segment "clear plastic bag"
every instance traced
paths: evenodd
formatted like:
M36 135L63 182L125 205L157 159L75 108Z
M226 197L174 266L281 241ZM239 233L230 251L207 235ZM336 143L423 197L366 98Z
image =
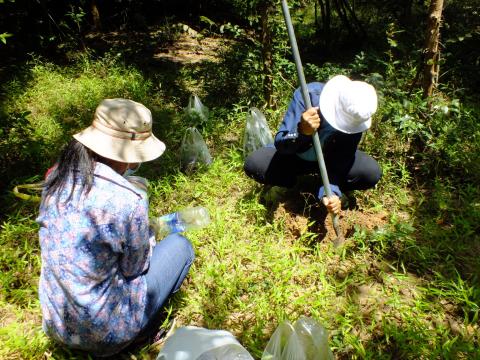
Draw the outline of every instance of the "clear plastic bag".
M163 347L157 357L157 360L183 360L187 359L196 360L253 360L253 358L248 352L235 338L230 332L222 330L211 330L203 328L191 326L179 327L171 336L167 338Z
M283 357L284 349L286 348L290 338L295 331L292 325L289 321L285 321L281 324L280 324L272 335L267 345L262 356L262 360L277 360L284 359Z
M293 325L287 321L280 324L272 336L262 356L262 360L333 360L333 355L328 345L328 332L316 320L306 317L300 317Z
M183 138L180 150L180 165L182 170L187 173L191 173L199 167L203 165L210 165L212 161L212 158L209 151L207 146L200 133L195 127L191 127L187 129Z
M209 111L207 107L203 105L201 101L197 95L194 94L190 96L188 104L185 110L185 114L187 122L191 126L200 126L207 122L209 115Z
M204 353L195 360L253 360L253 357L249 354L247 350L240 345L234 344L229 344L217 347Z
M247 115L244 136L243 148L245 157L254 151L260 148L268 145L273 143L273 137L269 128L265 116L258 108L252 107Z
M299 340L302 345L306 359L310 360L329 360L334 358L328 344L328 331L317 321L308 317L301 317L294 323L294 328Z

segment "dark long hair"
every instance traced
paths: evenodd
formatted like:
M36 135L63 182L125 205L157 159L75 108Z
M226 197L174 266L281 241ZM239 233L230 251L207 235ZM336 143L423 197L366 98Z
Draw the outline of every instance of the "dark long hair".
M93 183L93 179L95 164L99 156L72 137L72 139L63 150L56 165L47 177L45 184L45 189L44 200L56 193L61 193L65 188L68 182L73 180L73 184L70 190L70 194L65 202L71 201L76 186L80 186L80 193L87 193L91 190Z

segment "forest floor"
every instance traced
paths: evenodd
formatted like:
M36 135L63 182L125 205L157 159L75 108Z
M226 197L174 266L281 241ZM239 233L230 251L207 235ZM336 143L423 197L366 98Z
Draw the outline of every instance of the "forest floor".
M274 330L285 320L294 321L300 316L311 316L328 329L331 348L337 359L480 359L480 328L478 322L478 305L473 301L479 288L473 275L480 264L474 252L480 245L475 228L463 227L471 242L451 241L463 213L449 214L450 206L431 202L448 200L448 187L424 190L397 159L380 154L377 158L383 169L383 178L375 189L352 192L339 220L347 242L340 248L333 247L335 237L330 218L315 196L319 179L306 177L293 189L267 188L244 176L242 143L246 112L252 106L262 107L245 98L235 102L242 90L226 92L222 85L235 75L236 68L230 69L238 60L233 56L233 63L225 63L225 53L239 44L215 36L209 37L179 23L168 35L155 29L140 33L122 32L87 35L86 44L100 52L122 50L126 65L110 60L89 60L68 69L38 62L30 70L29 82L3 106L16 111L27 110L34 130L42 123L51 123L50 127L41 127L46 152L58 149L63 135L68 134L77 118L79 124L87 123L98 101L107 96L124 96L146 103L152 110L156 135L167 143L167 151L158 161L146 163L138 173L148 178L151 215L157 216L190 206L206 206L213 221L206 228L186 234L195 248L196 258L185 283L166 306L169 321L175 318L175 326L192 325L231 331L256 360L260 358ZM91 355L66 349L48 340L41 330L41 316L37 293L40 259L36 223L37 205L6 196L7 212L1 226L0 282L0 359L89 359ZM195 91L210 108L210 119L201 130L214 160L211 165L188 175L180 171L178 156L183 133L189 125L182 114L188 98ZM127 350L115 358L124 359L154 359L162 347L160 343ZM266 111L267 121L274 132L286 107L283 101L277 110ZM466 210L474 220L478 215L476 204ZM21 85L11 82L11 90Z

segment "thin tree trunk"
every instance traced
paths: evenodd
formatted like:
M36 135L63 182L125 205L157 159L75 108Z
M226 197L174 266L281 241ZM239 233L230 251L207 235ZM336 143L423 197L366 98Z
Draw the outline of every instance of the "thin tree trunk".
M424 99L432 95L434 88L438 85L439 65L439 60L440 52L439 45L440 29L443 6L443 0L431 0L429 11L427 30L424 53L425 55L424 61L423 82L422 86Z
M264 97L268 107L273 106L273 67L272 44L272 36L271 31L269 25L269 18L273 10L272 5L270 1L265 1L262 5L260 9L261 19L261 35L262 53L263 67L264 81L263 83Z
M334 0L334 5L338 15L342 22L347 28L350 35L353 36L355 33L355 31L351 23L350 23L345 9L342 0Z
M322 34L324 38L323 40L325 48L326 49L328 50L330 43L330 27L331 11L330 0L319 0L320 9L322 22Z
M348 0L343 0L342 3L343 8L350 14L350 16L354 23L362 34L363 38L367 37L366 36L366 32L363 27L361 23L358 19L355 13L354 9L351 5Z
M101 31L102 27L101 19L96 0L92 0L91 3L91 12L93 24L93 30L96 31Z

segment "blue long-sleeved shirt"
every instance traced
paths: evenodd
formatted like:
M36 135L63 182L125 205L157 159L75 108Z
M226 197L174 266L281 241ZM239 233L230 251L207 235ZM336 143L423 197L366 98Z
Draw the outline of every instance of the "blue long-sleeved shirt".
M361 138L361 133L353 134L345 134L333 128L325 119L321 113L320 109L321 124L317 132L321 143L332 191L339 196L342 196L339 187L346 179L348 173L355 159L355 153ZM313 146L312 137L302 134L298 131L298 126L303 112L307 111L302 95L300 87L294 93L293 97L274 140L274 144L278 152L289 154L296 154L301 158L308 161L317 161ZM311 82L307 86L312 106L318 108L320 96L325 84L317 82ZM322 185L319 190L319 198L323 197L324 193L324 188Z

